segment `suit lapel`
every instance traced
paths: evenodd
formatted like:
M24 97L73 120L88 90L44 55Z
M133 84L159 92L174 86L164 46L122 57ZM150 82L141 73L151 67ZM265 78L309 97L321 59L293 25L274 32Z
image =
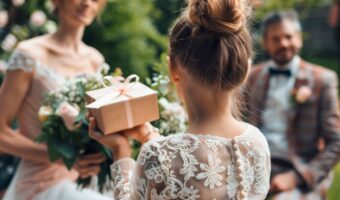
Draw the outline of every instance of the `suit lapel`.
M257 127L260 127L262 124L262 113L265 108L265 104L268 92L269 86L270 77L268 73L268 67L266 66L264 66L262 70L261 70L257 79L261 81L258 81L256 86L255 87L254 86L255 90L253 93L253 98L251 98L255 101L251 104L254 105L253 110L254 115L252 121Z
M307 86L311 88L313 88L313 84L314 80L312 71L310 69L305 61L301 60L299 66L296 77L295 83L291 93L292 97L290 113L288 116L288 120L287 135L288 143L291 150L294 149L294 133L296 132L296 128L297 128L300 121L300 115L303 110L303 105L297 104L295 98L295 94L301 86Z

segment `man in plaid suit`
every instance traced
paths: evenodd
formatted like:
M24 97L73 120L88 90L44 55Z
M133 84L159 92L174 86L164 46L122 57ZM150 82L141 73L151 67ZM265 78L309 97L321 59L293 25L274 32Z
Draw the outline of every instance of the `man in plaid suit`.
M248 121L261 129L268 141L270 147L272 159L272 170L270 194L275 199L293 200L298 199L306 199L317 200L326 198L326 192L331 183L331 170L337 163L340 156L340 117L337 92L338 82L336 73L323 67L309 63L300 58L298 54L302 46L301 26L296 13L292 11L283 11L272 13L265 18L263 30L264 47L272 59L254 67L248 79L247 89Z

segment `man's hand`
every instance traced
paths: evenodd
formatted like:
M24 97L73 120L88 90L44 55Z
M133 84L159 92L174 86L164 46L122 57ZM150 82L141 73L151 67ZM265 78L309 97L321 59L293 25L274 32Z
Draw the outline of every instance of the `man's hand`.
M270 191L273 192L282 192L289 191L294 189L298 186L298 182L299 178L295 171L290 171L285 173L279 174L272 178Z
M91 176L97 175L100 171L100 164L106 160L105 156L104 155L100 153L96 153L96 154L83 155L79 157L75 164L74 168L77 172L78 171L80 177L83 178L87 178Z

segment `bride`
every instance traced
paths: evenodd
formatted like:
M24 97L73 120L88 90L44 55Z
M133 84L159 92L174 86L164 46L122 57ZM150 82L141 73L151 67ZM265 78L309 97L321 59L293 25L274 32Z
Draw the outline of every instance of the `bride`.
M20 43L11 57L7 74L0 92L0 151L20 157L21 161L15 176L3 200L75 200L110 199L87 189L81 191L77 189L74 182L78 176L77 170L83 178L99 173L99 164L103 161L103 157L99 154L85 156L76 162L76 171L68 171L61 163L57 164L50 163L46 146L37 144L33 141L41 131L41 125L37 114L43 100L43 94L59 87L66 78L71 78L83 73L89 74L97 72L104 61L103 56L95 49L86 45L82 41L85 26L89 25L105 5L106 0L53 0L60 25L58 29L54 34L37 37ZM9 127L14 117L18 120L19 128L17 132Z
M251 39L247 25L249 10L244 0L188 0L188 6L171 31L170 40L169 66L172 79L176 86L179 96L186 106L189 117L189 126L188 133L177 134L166 137L157 137L158 133L149 123L126 131L105 136L98 131L94 118L90 118L91 123L90 130L90 136L113 150L113 156L116 160L112 166L112 172L115 179L114 195L115 199L187 199L191 200L202 199L265 199L269 187L270 165L270 157L267 143L261 132L256 128L237 119L237 91L245 81L250 67L249 61L252 51ZM128 136L145 143L145 138L151 139L144 144L136 163L131 157L131 149L129 145Z

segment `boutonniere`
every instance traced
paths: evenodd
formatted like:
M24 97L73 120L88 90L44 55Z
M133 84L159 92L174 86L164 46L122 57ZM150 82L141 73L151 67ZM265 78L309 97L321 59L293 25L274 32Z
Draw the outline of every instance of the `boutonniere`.
M297 104L304 104L310 100L312 95L312 89L308 86L301 86L301 87L294 89L292 94L294 102Z

